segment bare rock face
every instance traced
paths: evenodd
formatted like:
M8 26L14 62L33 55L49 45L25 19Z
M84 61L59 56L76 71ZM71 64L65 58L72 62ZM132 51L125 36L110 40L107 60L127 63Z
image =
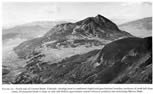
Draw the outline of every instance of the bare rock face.
M85 54L81 55L75 55L71 57L65 59L58 63L52 64L47 63L49 62L42 62L38 60L44 55L39 55L31 60L31 61L27 62L26 70L17 76L16 80L12 83L17 84L32 84L30 83L37 84L87 84L91 84L122 83L130 83L141 84L139 83L147 84L151 84L152 82L152 37L148 37L144 38L126 38L117 40L110 43L106 45L103 49L99 50L94 50Z
M51 48L66 47L76 47L82 45L88 45L92 46L103 45L107 43L104 41L110 41L115 40L119 38L127 37L131 37L132 35L126 32L122 31L118 28L116 24L111 21L103 16L99 15L95 16L97 17L89 17L83 20L79 21L75 23L66 23L57 25L52 28L42 37L33 39L22 43L13 50L18 54L19 57L24 58L25 58L34 52L37 48L41 48L42 46L46 46ZM55 42L52 42L53 41Z

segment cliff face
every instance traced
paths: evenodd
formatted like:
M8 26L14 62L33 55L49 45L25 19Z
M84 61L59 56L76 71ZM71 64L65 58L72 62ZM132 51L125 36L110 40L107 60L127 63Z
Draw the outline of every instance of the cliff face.
M109 42L106 41L111 41L120 38L127 37L131 37L132 35L126 32L120 30L115 23L114 23L108 19L100 15L95 16L97 17L89 17L83 20L79 21L75 23L66 23L57 25L50 30L42 37L33 39L22 43L13 50L18 54L18 56L22 58L26 58L30 55L36 50L43 47L52 48L57 49L62 47L63 48L72 47L76 47L84 45L87 46L94 46L103 45Z
M60 62L53 64L48 63L50 62L42 62L40 58L44 56L40 54L39 54L34 58L30 59L32 60L27 61L26 70L19 75L13 83L16 84L30 84L32 83L37 84L41 83L42 84L89 84L116 83L147 83L151 84L152 82L152 37L148 37L146 38L126 38L117 40L110 43L106 45L100 50L94 50L82 55L75 55L71 57L67 58L66 58Z

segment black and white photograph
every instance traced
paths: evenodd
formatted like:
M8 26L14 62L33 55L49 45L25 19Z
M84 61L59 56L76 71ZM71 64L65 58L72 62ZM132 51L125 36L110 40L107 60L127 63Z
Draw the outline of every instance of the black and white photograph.
M134 84L152 84L152 2L45 2L3 2L2 5L2 84L64 84Z

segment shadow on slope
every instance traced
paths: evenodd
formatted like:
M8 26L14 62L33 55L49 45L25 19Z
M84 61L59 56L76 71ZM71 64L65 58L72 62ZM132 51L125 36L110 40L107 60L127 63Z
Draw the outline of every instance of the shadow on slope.
M119 83L130 83L141 84L139 83L151 84L152 82L152 37L149 37L145 38L128 38L117 40L108 44L101 50L94 50L85 54L81 55L75 55L69 58L67 58L60 62L55 64L49 64L46 62L40 62L38 58L34 58L33 62L27 64L26 69L27 70L17 76L16 80L12 83L17 84L88 84Z

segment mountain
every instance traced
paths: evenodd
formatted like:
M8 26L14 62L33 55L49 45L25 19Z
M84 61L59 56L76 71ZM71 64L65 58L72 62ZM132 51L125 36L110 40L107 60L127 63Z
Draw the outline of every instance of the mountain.
M53 27L45 34L41 37L29 40L22 43L18 46L14 48L15 53L23 60L23 65L20 70L16 69L15 71L11 70L10 67L3 67L3 83L22 84L103 84L122 83L147 84L152 84L152 37L139 38L119 29L117 25L110 20L103 16L98 15L95 17L89 17L77 22L73 23L67 23L59 24Z
M65 48L69 48L73 47L73 48L81 46L87 46L89 47L103 45L107 43L116 39L127 37L131 37L132 35L126 32L120 30L115 23L114 23L105 17L100 15L95 16L97 17L89 17L75 23L65 23L57 25L52 28L42 37L31 39L33 40L26 41L22 43L13 50L18 54L18 56L21 58L29 58L29 56L38 50L42 49L51 48L58 49Z
M62 23L64 23L64 20L63 22L61 21L57 22L45 21L36 21L38 22L33 22L20 25L14 26L16 27L6 28L8 29L3 28L2 33L2 37L3 41L5 41L11 39L17 38L26 39L32 39L37 37L41 37L39 36L42 35L46 33L46 32L50 30L50 28L51 28L56 25Z
M58 25L53 28L47 33L46 32L45 37L48 37L52 39L50 40L63 39L72 39L76 37L79 39L82 38L96 38L94 37L98 38L109 39L109 40L118 38L119 37L126 35L128 36L129 35L130 37L130 34L122 31L120 30L119 29L116 24L111 21L103 16L99 15L95 16L97 17L89 17L80 21L79 21L75 23L69 23Z
M145 37L153 35L152 34L152 17L148 17L146 18L141 19L134 21L130 22L120 25L119 26L120 29L126 31L127 31L133 35L139 37Z
M14 81L11 83L18 84L106 84L111 83L109 84L119 83L132 84L130 83L139 84L151 84L152 82L152 37L141 38L131 37L127 38L119 39L105 45L102 49L98 50L94 50L80 55L80 54L72 56L73 57L66 58L61 61L57 63L44 62L40 59L45 56L42 54L38 54L33 58L28 61L27 60L27 65L25 67L26 70L18 75Z

